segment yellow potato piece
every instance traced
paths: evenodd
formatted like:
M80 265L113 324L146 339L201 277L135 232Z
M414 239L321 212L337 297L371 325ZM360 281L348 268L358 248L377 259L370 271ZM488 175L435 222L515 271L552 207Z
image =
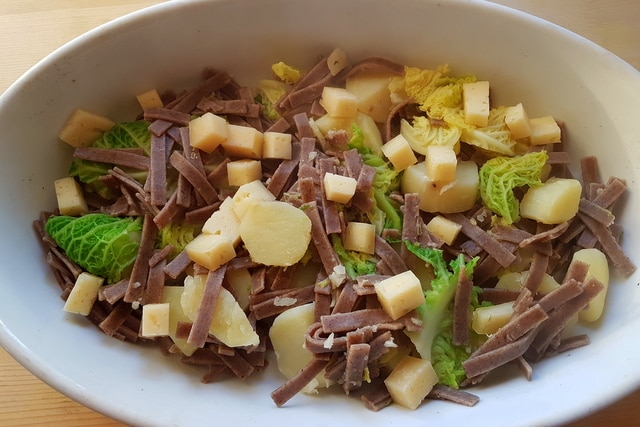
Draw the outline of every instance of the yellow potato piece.
M256 345L259 343L259 337L251 325L245 313L230 292L224 288L221 288L216 304L212 320L209 328L209 332L227 346L234 347ZM190 276L185 277L184 288L181 298L181 304L184 312L192 322L195 318L202 301L206 279L206 275L199 275L194 277Z
M291 308L278 315L274 320L269 332L269 336L275 353L277 366L280 372L288 379L293 377L309 363L314 358L313 353L308 350L304 347L305 339L305 335L308 329L314 322L314 304L310 303L303 305ZM318 387L327 387L331 384L324 376L324 370L305 388L304 392L310 392L314 390Z
M593 277L597 279L604 285L604 289L590 301L588 306L579 313L579 320L586 322L593 322L599 319L603 312L609 283L610 276L608 262L605 254L599 250L594 248L582 249L573 254L573 259L582 261L590 265L587 273L587 277Z
M290 266L300 261L306 252L311 239L311 222L303 211L285 202L277 201L268 201L264 202L258 202L249 208L240 221L239 229L241 238L251 258L255 262L267 265L284 266Z

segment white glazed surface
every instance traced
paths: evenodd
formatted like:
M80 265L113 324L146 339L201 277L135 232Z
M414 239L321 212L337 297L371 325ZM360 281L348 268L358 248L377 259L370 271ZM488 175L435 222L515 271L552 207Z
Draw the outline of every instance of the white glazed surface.
M250 84L268 73L271 62L282 60L302 67L338 45L356 58L375 55L422 67L448 63L456 74L472 73L492 83L494 102L504 104L522 101L532 115L550 114L566 123L568 141L575 158L592 153L600 158L603 178L615 175L626 179L631 189L622 206L625 212L618 218L625 227L624 246L631 255L638 252L639 209L637 164L640 159L640 75L632 67L586 40L546 22L512 10L482 2L410 0L326 0L322 1L260 0L180 1L176 0L122 18L86 34L53 53L16 82L0 99L1 159L0 226L3 232L0 244L0 343L19 361L47 383L84 404L128 424L167 426L226 421L238 425L270 425L289 421L321 426L336 422L414 425L473 422L480 425L541 425L561 423L599 407L640 386L640 357L634 337L639 327L640 288L638 275L613 281L604 321L589 330L592 345L534 365L534 380L529 383L512 370L474 390L482 399L474 409L433 401L413 413L394 406L375 414L366 410L355 400L336 393L315 397L297 396L281 409L275 408L268 394L283 381L272 369L244 383L233 380L203 386L199 381L201 372L164 357L158 351L122 343L101 335L85 321L63 313L59 292L30 226L40 210L54 208L53 180L65 175L71 150L54 137L72 109L82 107L119 119L130 119L136 112L135 94L155 86L161 89L185 87L194 82L203 68L211 66L229 71L242 83Z

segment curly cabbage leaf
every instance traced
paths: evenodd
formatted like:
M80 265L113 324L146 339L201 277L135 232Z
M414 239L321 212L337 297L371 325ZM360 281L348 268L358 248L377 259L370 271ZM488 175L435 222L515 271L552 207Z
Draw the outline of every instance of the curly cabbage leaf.
M462 130L461 141L469 144L488 152L508 156L514 156L517 142L510 131L505 122L506 107L499 107L490 110L487 127L475 127L471 125L456 123ZM448 117L444 120L448 122Z
M429 289L425 291L425 301L417 310L423 325L421 330L416 332L406 332L422 358L431 362L438 376L440 382L455 388L459 387L459 382L464 379L464 371L461 363L468 358L472 351L472 347L457 346L453 345L451 328L453 315L452 306L459 275L463 267L468 276L472 277L478 258L474 258L466 262L462 254L446 265L443 250L425 247L405 241L406 248L433 268L435 278L431 281ZM477 294L480 290L476 289L472 298L472 307L477 304Z
M341 237L333 233L331 236L332 245L335 251L346 270L347 275L352 279L362 275L375 273L376 269L376 261L371 255L355 251L350 251L345 249Z
M171 259L175 258L186 246L190 242L200 233L202 227L196 224L182 223L177 223L173 222L160 229L158 237L158 245L160 249L170 245L174 247L167 258Z
M355 124L352 127L352 136L348 145L349 148L356 149L360 154L365 164L376 168L376 173L373 185L373 197L376 203L375 209L369 215L370 222L376 226L376 230L379 234L383 229L395 229L400 230L402 226L402 216L400 212L400 206L389 197L390 193L398 189L400 184L400 174L380 155L373 153L371 149L365 145L365 138L361 128Z
M406 66L404 70L404 92L418 104L422 104L426 102L430 96L438 86L439 79L449 73L449 68L447 65L443 65L434 70Z
M275 75L281 80L285 83L292 85L298 82L302 76L302 72L298 69L287 64L281 61L272 65L272 70Z
M118 149L127 149L138 148L142 149L145 154L149 155L150 151L151 139L150 133L148 129L150 123L143 120L132 122L124 122L114 125L112 129L106 132L91 145L95 148ZM90 189L97 193L105 199L109 199L113 197L109 188L98 179L102 176L106 175L113 165L106 163L97 162L81 159L74 158L69 169L69 176L76 177ZM131 175L142 182L146 179L146 172L134 171Z
M459 127L451 126L445 123L441 125L434 125L428 117L420 116L416 116L413 120L413 127L406 119L401 119L400 127L401 133L415 152L425 155L427 152L427 147L431 145L437 145L453 147L455 152L459 151L459 143L462 132Z
M479 170L480 188L480 193L483 203L495 213L502 217L505 223L510 224L519 220L519 203L513 192L514 188L525 186L535 186L541 184L541 174L548 158L546 151L539 151L515 157L498 157L488 160Z
M140 242L142 226L142 219L126 217L120 218L100 213L94 213L78 217L64 216L51 216L46 223L45 230L65 253L73 261L88 272L105 278L108 283L114 283L126 277L136 258Z
M263 113L265 117L271 120L277 120L281 115L275 110L274 106L289 90L289 86L281 81L271 80L265 80L260 81L257 87L258 94L256 97L256 101L263 105Z

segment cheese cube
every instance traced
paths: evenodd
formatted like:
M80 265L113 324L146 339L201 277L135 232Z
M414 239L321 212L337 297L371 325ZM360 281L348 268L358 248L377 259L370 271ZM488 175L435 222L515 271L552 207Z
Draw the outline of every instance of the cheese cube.
M471 326L474 331L479 334L493 334L496 332L510 320L514 313L513 306L513 301L489 306L479 307L474 310L472 316L472 322Z
M432 182L441 183L448 183L453 182L456 178L457 158L453 147L430 145L425 148L425 162L426 172Z
M78 277L64 305L63 310L66 312L78 314L86 316L90 313L92 307L98 296L98 292L104 281L104 278L86 272L82 272Z
M545 117L533 118L530 121L531 128L530 143L533 145L542 145L561 142L561 130L558 124L552 116L543 116Z
M379 301L383 309L395 320L408 313L412 310L423 304L425 300L420 280L410 269L406 271L383 280L375 284L375 290Z
M141 331L141 335L144 337L149 337L168 336L170 332L170 303L156 303L154 304L147 304L142 306Z
M262 157L263 145L263 136L261 132L252 127L229 124L228 129L227 139L221 143L222 146L228 156L255 159L259 159Z
M358 111L358 100L356 96L343 88L325 86L321 95L320 104L331 117L350 118L355 118Z
M78 216L88 212L88 207L81 188L78 182L72 177L66 177L54 181L54 184L58 207L60 214L63 215Z
M524 108L522 103L518 103L517 105L508 107L505 114L505 123L515 139L520 139L529 137L532 133L532 129L530 120Z
M443 216L438 215L434 217L427 223L426 227L428 231L449 245L452 245L460 232L462 227L460 224L450 220Z
M411 356L405 356L394 368L387 378L383 381L394 403L396 403L406 408L415 410L430 392L434 385L438 383L438 377L430 361Z
M482 127L487 126L490 108L489 95L489 81L476 81L478 82L466 83L463 84L463 105L465 120L467 123L475 126Z
M353 178L331 173L326 173L323 179L324 192L327 199L335 202L344 204L349 202L355 193L357 184L357 180Z
M257 180L241 185L233 196L233 210L240 221L250 207L259 202L268 201L272 201L276 199L274 195L267 189L261 181Z
M347 79L345 85L346 90L355 95L358 100L358 110L363 113L369 115L375 122L382 123L386 122L392 106L391 96L389 86L392 75L388 73L374 72L361 72Z
M556 178L551 178L539 186L529 188L523 197L520 204L520 213L522 217L532 219L545 224L559 224L572 218L577 214L582 190L580 182L574 179Z
M234 210L234 203L232 197L227 197L222 203L217 211L215 211L205 223L202 229L202 233L223 236L231 240L233 245L236 246L240 243L239 224L239 219Z
M72 114L58 134L59 139L68 144L74 147L82 147L89 146L105 132L111 129L115 123L106 117L80 109L76 109Z
M211 234L201 233L185 246L185 250L190 260L212 271L234 258L236 254L232 240L225 236Z
M212 113L208 112L194 119L189 122L189 133L190 145L207 153L212 153L222 142L226 140L228 133L228 125L225 119Z
M284 133L269 131L263 134L263 146L262 157L266 159L291 159L292 153L292 135L288 133Z
M346 227L344 243L344 249L355 251L371 254L375 253L375 240L376 234L374 225L369 223L357 222L349 222Z
M153 108L160 108L164 105L156 89L152 89L145 92L141 93L136 96L138 102L143 110L147 110Z
M335 48L327 58L327 65L332 76L336 76L341 71L346 68L349 63L346 53L340 48Z
M242 160L232 161L227 164L227 176L229 185L234 186L239 186L252 181L259 180L262 176L262 165L259 160L243 159Z
M389 160L397 171L401 171L405 169L409 166L417 163L417 159L408 141L400 134L399 134L381 146L381 149L383 153Z

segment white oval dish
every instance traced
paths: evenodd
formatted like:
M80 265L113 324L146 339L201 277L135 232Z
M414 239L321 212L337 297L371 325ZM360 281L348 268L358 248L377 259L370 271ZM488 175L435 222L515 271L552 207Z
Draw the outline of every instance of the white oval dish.
M55 139L60 126L74 108L81 107L119 119L131 118L136 112L135 95L151 87L176 88L189 86L207 65L227 70L242 83L249 84L266 75L272 62L282 60L295 65L309 65L317 55L340 46L353 57L382 56L407 64L425 67L448 63L456 74L472 73L492 83L494 102L504 104L523 101L532 115L550 114L566 123L569 146L575 159L591 153L599 157L604 179L611 174L627 179L630 189L618 220L625 226L624 247L632 255L640 250L639 230L638 163L640 156L640 73L610 53L576 35L547 22L513 10L485 2L409 0L326 0L322 1L254 0L179 1L164 3L110 22L72 41L40 62L8 89L0 100L0 127L2 135L0 226L4 233L0 246L0 342L16 359L44 381L83 404L131 425L189 425L218 422L236 425L272 425L288 421L310 425L347 424L458 425L472 421L477 425L544 425L561 423L586 414L640 386L640 355L636 350L635 333L640 327L640 290L638 274L613 280L604 320L589 331L593 344L534 365L534 379L530 383L511 371L473 390L482 400L472 409L432 400L413 413L394 406L377 413L368 412L358 401L336 393L317 397L297 396L282 409L276 408L268 394L283 381L273 369L244 383L234 380L206 385L199 382L201 372L161 356L160 351L126 344L99 334L88 322L63 313L59 292L30 226L40 211L55 206L52 180L65 175L71 150Z

